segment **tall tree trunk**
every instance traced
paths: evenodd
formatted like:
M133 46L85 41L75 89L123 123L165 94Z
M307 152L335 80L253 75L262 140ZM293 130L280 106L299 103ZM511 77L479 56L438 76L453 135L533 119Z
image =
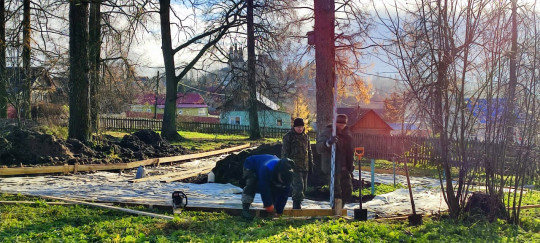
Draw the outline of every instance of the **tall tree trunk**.
M332 92L335 80L335 46L334 42L335 6L334 0L314 0L315 18L315 37L316 79L316 90L317 112L317 129L319 132L328 124L332 122L333 110L333 92Z
M69 20L70 27L69 32L70 73L69 80L70 84L69 107L70 113L68 134L69 138L74 138L84 142L88 141L90 137L90 99L89 95L90 91L89 79L88 50L88 2L83 0L75 0L70 1Z
M514 112L515 114L515 93L517 82L517 50L518 52L517 43L517 7L516 0L512 0L512 10L511 20L512 24L511 31L511 48L509 64L509 82L508 87L506 117L505 125L506 129L506 143L511 144L514 139L514 127L516 122Z
M22 117L27 119L31 118L30 111L31 87L31 63L30 55L31 51L30 46L31 31L30 24L30 0L24 0L23 3L23 54L22 52L23 66L24 78L22 88L23 96L21 114Z
M516 105L515 94L517 82L517 54L518 50L517 43L517 34L518 36L517 27L517 0L512 0L511 7L511 13L512 11L511 20L512 24L511 31L511 51L509 63L509 78L507 108L505 113L506 119L505 124L506 131L505 138L506 150L510 152L510 145L514 144L514 137L515 127L517 123L517 118L515 114L515 107ZM519 223L519 214L518 214L515 206L512 207L510 221L515 224ZM514 168L520 168L521 162L516 156L513 162L515 163ZM514 187L518 188L519 177L516 172L515 184ZM500 187L504 188L504 184L502 181ZM518 193L517 192L513 192L515 197ZM515 198L514 196L514 205L516 205Z
M255 37L254 35L253 0L247 0L247 44L248 58L247 67L248 69L247 78L249 89L249 112L250 134L250 139L260 139L261 136L258 118L257 104L256 83L256 76Z
M6 64L6 48L5 33L6 27L5 29L6 24L5 15L5 0L0 0L0 118L7 118L7 93L6 89L7 87Z
M165 106L162 124L162 136L169 141L175 141L183 139L178 133L176 129L176 107L177 93L178 91L183 92L183 86L177 91L178 84L178 80L175 74L174 53L172 47L170 24L170 0L162 0L160 3L160 13L162 45L162 49L165 67L166 83L166 93Z
M89 27L89 49L90 71L90 112L91 132L97 133L99 128L99 112L100 108L99 103L99 91L100 79L99 81L100 73L100 61L101 39L101 24L100 17L101 19L100 9L101 3L99 0L95 0L90 4Z

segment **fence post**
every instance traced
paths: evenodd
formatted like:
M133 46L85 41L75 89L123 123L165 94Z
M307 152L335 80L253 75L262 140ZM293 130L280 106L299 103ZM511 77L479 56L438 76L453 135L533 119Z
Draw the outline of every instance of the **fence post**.
M374 183L375 178L375 164L374 159L371 159L371 195L375 195L375 186L374 188L375 182Z
M393 167L393 175L394 189L396 186L396 170L395 157L392 157Z

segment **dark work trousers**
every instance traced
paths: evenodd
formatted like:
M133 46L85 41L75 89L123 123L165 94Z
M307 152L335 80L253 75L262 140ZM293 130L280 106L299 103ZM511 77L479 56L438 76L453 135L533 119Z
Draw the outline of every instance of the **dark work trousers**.
M252 203L254 199L255 195L257 191L257 181L258 179L256 174L255 171L249 169L243 168L243 178L245 179L246 183L245 187L243 188L242 199L241 197L242 203Z
M294 173L292 184L292 197L293 201L302 201L305 197L305 191L307 187L307 183L308 173L307 171L299 171Z
M353 188L351 175L348 171L338 170L336 174L335 173L334 184L334 197L337 198L341 198L343 203L345 203L349 202L352 196L352 192Z

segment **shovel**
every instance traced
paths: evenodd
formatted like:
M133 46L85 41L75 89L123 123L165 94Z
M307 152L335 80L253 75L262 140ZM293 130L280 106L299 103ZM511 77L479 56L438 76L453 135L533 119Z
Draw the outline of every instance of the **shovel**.
M354 218L355 220L366 221L367 219L367 209L363 209L362 204L362 194L363 182L361 176L361 166L360 161L362 157L364 154L364 147L358 147L356 148L355 149L355 156L357 157L359 170L359 184L360 182L359 189L359 209L354 209Z

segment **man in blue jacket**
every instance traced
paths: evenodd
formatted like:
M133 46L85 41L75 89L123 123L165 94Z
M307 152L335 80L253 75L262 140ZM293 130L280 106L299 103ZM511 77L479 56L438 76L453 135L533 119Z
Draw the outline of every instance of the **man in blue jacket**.
M274 208L278 215L282 214L287 201L294 172L293 173L294 163L292 160L285 158L281 159L273 155L265 154L249 156L244 162L243 177L246 181L246 185L243 189L242 200L242 217L249 219L254 218L249 212L250 206L254 199L255 194L259 191L265 210L270 213L274 212Z

